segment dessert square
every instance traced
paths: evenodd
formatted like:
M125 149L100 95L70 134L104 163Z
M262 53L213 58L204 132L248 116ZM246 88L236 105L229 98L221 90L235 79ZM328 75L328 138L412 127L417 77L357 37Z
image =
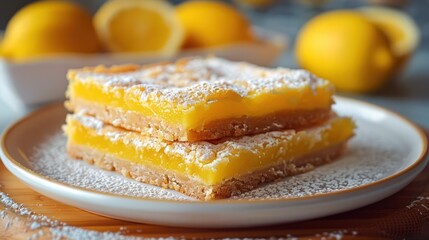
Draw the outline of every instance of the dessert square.
M331 115L327 121L307 129L275 131L237 138L226 138L221 140L192 142L173 142L154 137L145 136L139 133L115 127L93 117L76 113L67 117L67 122L64 129L68 139L67 148L69 155L77 159L82 159L99 167L119 172L125 176L142 182L176 190L190 196L203 200L207 200L225 198L254 189L262 184L271 182L284 177L301 173L311 170L320 165L330 162L342 153L348 140L353 136L355 125L350 118Z
M114 126L123 128L171 141L185 141L192 142L217 139L225 137L237 137L277 130L305 128L322 122L329 118L332 101L333 87L329 82L318 78L306 71L281 68L269 69L242 62L234 62L217 58L187 58L171 63L162 63L145 66L125 65L107 68L102 66L72 70L68 72L69 85L67 93L68 101L66 105L69 110L76 112L84 112Z

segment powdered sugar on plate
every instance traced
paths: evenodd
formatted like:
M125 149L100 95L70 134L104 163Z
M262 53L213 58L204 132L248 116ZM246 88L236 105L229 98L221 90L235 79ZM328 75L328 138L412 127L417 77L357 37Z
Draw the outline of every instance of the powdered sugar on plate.
M70 226L63 222L49 218L48 216L38 214L30 210L21 204L16 202L6 194L0 191L0 205L3 209L0 206L0 218L5 225L4 229L7 231L13 225L22 220L18 217L26 217L26 227L25 232L28 232L28 240L47 239L49 238L54 239L82 239L105 240L125 240L156 239L161 240L176 239L174 238L144 238L129 236L124 236L121 232L127 228L119 229L122 231L114 232L101 232Z
M290 177L274 183L266 185L233 198L237 199L279 199L308 196L350 189L374 182L389 176L403 168L406 151L400 141L393 141L391 135L376 124L362 120L356 119L358 127L355 138L350 141L347 151L341 158L334 162L316 169L310 172L296 176ZM177 192L142 183L126 178L119 174L99 169L81 161L71 159L67 154L65 148L67 138L58 132L39 145L33 154L29 156L32 170L54 180L70 185L96 191L121 195L147 198L181 200L193 200L193 199Z

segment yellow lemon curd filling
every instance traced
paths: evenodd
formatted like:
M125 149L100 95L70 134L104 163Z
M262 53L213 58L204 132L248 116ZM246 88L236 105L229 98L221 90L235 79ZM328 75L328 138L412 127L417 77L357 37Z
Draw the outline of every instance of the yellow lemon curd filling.
M349 139L354 134L355 124L350 118L342 117L333 117L324 124L313 128L300 131L291 130L270 132L251 136L247 136L237 139L230 139L219 142L198 142L194 143L184 142L171 142L145 136L132 132L126 131L104 124L100 121L90 117L74 115L70 115L67 120L66 131L69 141L69 145L83 146L112 156L120 159L148 166L152 166L181 174L197 180L207 185L213 185L218 184L227 179L244 175L293 159L308 155L341 143Z
M144 86L136 85L128 87L106 86L95 81L81 81L75 80L70 82L69 87L68 94L71 100L77 99L96 104L118 108L123 111L135 111L145 116L157 118L168 123L182 126L185 129L201 129L204 125L216 120L238 118L243 116L256 117L283 111L293 111L330 109L332 102L332 89L330 84L319 86L313 89L309 86L304 86L296 88L291 88L285 87L279 88L274 91L258 92L251 92L244 97L239 95L235 92L227 89L219 89L218 91L207 96L203 96L198 102L186 106L170 100L156 99L141 100L141 95L145 90Z

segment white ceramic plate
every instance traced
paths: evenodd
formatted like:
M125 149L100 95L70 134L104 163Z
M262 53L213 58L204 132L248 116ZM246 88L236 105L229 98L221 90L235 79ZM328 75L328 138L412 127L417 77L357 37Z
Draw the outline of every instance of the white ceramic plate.
M337 97L335 108L339 114L353 116L358 126L356 137L350 142L347 152L337 161L305 174L288 178L284 180L261 188L233 199L204 202L188 200L178 193L135 182L117 174L97 169L83 162L68 159L64 151L65 138L59 134L60 128L64 121L65 111L59 104L44 108L19 121L7 129L2 137L1 148L1 157L6 167L17 177L38 192L59 201L97 214L130 221L176 226L197 227L237 227L263 225L303 220L330 215L358 208L378 201L398 191L409 183L422 171L426 164L427 143L424 133L409 121L398 115L382 108L359 101ZM81 170L70 174L67 169L75 164L80 164ZM92 174L98 174L103 181L91 181ZM60 165L43 166L44 162L56 162ZM118 187L118 183L124 183L124 188ZM140 195L134 193L141 187ZM111 189L105 187L112 183ZM104 186L97 190L100 184Z

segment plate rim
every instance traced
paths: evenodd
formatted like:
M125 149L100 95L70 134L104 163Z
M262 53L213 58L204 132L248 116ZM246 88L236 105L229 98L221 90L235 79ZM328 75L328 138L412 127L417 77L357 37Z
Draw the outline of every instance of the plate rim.
M43 175L32 170L24 166L17 160L15 160L7 150L6 143L8 136L17 128L26 123L36 116L60 107L65 103L61 102L53 103L32 112L12 123L4 130L1 136L0 154L4 156L1 160L8 170L22 182L21 178L15 175L7 166L8 164L4 162L8 160L11 165L39 180L52 183L60 187L75 191L82 191L86 194L102 195L107 197L146 202L167 203L202 205L224 205L249 203L253 204L282 203L286 203L309 201L325 198L336 197L347 194L351 194L381 185L399 178L411 172L422 164L426 165L428 161L425 161L428 154L428 140L424 131L422 128L404 116L398 113L378 105L361 100L338 96L334 96L334 100L351 102L375 109L381 110L395 117L415 130L419 137L419 139L422 144L422 150L414 162L400 171L386 177L377 181L361 185L353 188L324 193L318 193L307 196L276 199L224 199L203 201L195 200L169 199L159 199L146 197L128 196L88 189L83 187L70 185Z

